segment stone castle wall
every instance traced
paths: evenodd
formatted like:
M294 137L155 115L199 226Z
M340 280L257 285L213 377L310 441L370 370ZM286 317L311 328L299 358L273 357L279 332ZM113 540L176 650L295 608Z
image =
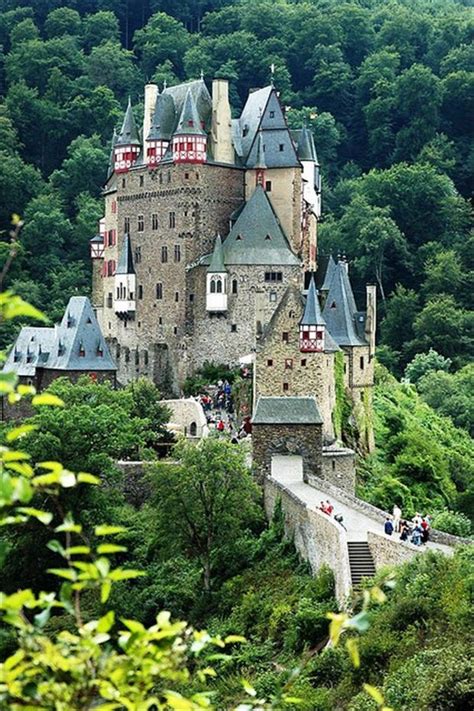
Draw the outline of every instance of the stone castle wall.
M344 605L350 592L351 586L351 577L345 533L341 527L332 519L322 512L309 510L300 500L285 489L280 483L268 477L264 482L264 503L267 516L271 520L278 500L280 499L285 518L285 530L288 537L292 538L298 553L310 564L313 574L317 572L322 565L328 565L334 573L336 586L336 596L340 604Z
M333 445L331 446L323 447L322 464L322 473L321 478L325 481L346 491L351 494L355 493L356 472L355 467L355 454L353 450Z

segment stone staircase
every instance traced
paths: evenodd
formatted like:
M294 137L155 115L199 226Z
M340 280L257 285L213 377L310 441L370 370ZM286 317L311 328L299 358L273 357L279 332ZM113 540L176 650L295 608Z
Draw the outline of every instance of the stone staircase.
M352 583L353 587L359 585L363 577L373 577L376 571L372 555L367 542L348 542L348 547L349 559Z

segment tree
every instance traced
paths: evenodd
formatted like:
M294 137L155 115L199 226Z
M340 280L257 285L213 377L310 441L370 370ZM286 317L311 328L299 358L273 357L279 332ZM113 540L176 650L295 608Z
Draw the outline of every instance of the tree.
M165 513L163 520L163 536L175 545L178 541L186 552L199 559L203 569L203 585L206 592L211 591L214 566L217 560L219 550L243 535L245 529L255 525L261 517L257 504L258 491L244 462L244 452L227 441L211 437L201 440L197 445L181 442L174 449L175 464L168 463L157 466L153 479L156 498Z
M441 294L430 299L416 318L414 324L414 331L420 345L423 344L424 348L433 348L441 354L452 359L457 362L461 361L472 352L473 340L473 323L472 314L458 307L453 297Z
M15 153L0 150L0 193L2 197L0 204L0 230L7 231L11 222L12 210L23 212L28 201L36 195L40 190L43 184L40 174L33 166L23 162L19 156Z
M119 23L117 18L113 12L104 10L84 16L82 23L82 34L83 44L86 51L90 51L95 46L109 41L115 44L119 42L120 38L119 33Z
M451 295L457 298L462 291L465 281L463 265L459 256L454 250L445 250L441 251L437 251L433 256L429 258L425 264L425 279L423 285L423 291L428 297L434 297L442 293Z
M144 28L137 31L134 37L134 47L140 58L142 68L146 77L151 77L157 65L167 60L171 60L175 68L179 71L182 67L182 59L186 51L193 43L191 37L182 24L163 12L158 12L152 16Z
M472 396L474 385L474 366L470 364L454 373L448 373L443 370L429 371L418 380L417 387L425 402L442 415L449 416L457 427L461 427L467 430L474 437L474 404Z
M53 173L51 177L51 183L60 193L66 205L72 206L74 199L81 193L87 192L94 196L99 196L101 187L104 182L108 156L108 152L101 144L99 136L95 135L89 137L79 136L71 142L67 150L68 156L63 162L61 168Z
M407 366L405 370L405 376L408 380L410 382L416 385L420 379L424 377L428 373L434 371L448 371L452 364L450 358L445 358L432 349L431 349L426 353L422 353L416 354L412 361Z
M386 302L386 313L381 325L381 341L396 351L401 353L405 344L413 339L415 335L413 327L415 319L420 310L420 304L419 297L415 291L406 288L399 284Z
M93 86L107 87L117 96L124 98L131 94L135 95L138 91L142 91L143 82L139 72L134 62L134 57L132 52L122 48L120 44L111 40L108 40L99 45L94 46L85 61L85 71Z
M68 7L62 7L54 10L48 14L44 26L46 33L49 38L58 37L62 37L66 34L73 36L79 35L81 30L81 18L79 12Z

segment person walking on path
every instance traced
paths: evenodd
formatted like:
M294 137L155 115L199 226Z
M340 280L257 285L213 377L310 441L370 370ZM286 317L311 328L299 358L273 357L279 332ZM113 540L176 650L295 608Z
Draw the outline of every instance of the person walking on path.
M421 526L417 525L414 529L412 535L411 541L414 545L419 546L421 545L422 541L422 531Z
M399 532L400 528L400 523L402 511L401 510L397 504L396 503L393 507L393 524L394 530L395 532Z
M385 535L386 534L391 536L394 530L394 528L391 520L388 516L385 521L384 528Z

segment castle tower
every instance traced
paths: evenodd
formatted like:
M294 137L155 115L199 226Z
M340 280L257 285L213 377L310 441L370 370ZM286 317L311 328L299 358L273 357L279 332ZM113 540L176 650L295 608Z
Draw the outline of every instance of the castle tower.
M127 108L121 130L117 138L114 148L114 168L116 173L122 173L127 172L133 165L137 159L140 152L141 145L132 110L131 101L129 97Z
M206 310L212 312L223 312L227 310L227 270L224 264L224 260L221 236L217 235L211 262L207 270L206 281Z
M316 286L315 287L314 277L311 277L304 312L299 325L299 333L300 351L304 353L313 352L323 352L325 349L325 331L326 323L321 313Z
M114 311L119 318L126 320L133 318L136 308L136 277L131 247L130 236L126 233L124 236L122 246L114 279L115 286L114 303Z
M104 240L102 235L98 234L90 240L90 254L92 261L92 305L95 310L103 307L102 277L104 261Z
M207 136L205 131L202 126L193 96L190 90L188 89L177 128L173 135L172 141L173 161L176 163L205 163L207 155Z
M312 133L304 126L299 133L297 154L302 166L303 195L302 196L302 222L301 227L303 235L303 242L306 248L305 260L308 270L315 271L316 267L317 245L317 222L321 215L321 190L319 166Z
M143 128L142 132L143 148L142 153L145 158L147 155L147 139L149 135L152 123L152 118L153 116L158 94L158 88L157 84L151 83L144 86L144 105Z

